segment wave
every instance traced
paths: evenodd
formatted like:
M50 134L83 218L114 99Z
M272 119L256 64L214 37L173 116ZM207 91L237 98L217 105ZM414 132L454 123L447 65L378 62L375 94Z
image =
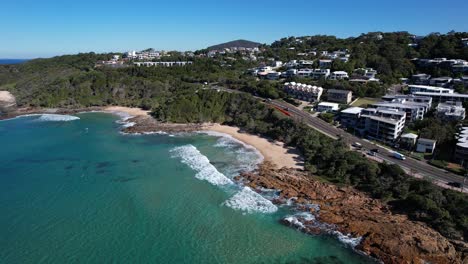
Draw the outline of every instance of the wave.
M243 171L254 171L257 167L264 159L263 155L254 147L234 138L231 135L218 132L210 131L202 131L198 133L206 134L212 136L219 137L217 141L214 145L214 147L221 148L226 148L233 152L237 157L237 159L242 166L242 168L235 169L234 173L238 174Z
M77 120L81 119L78 117L69 115L51 114L41 114L37 121L43 121L62 122L67 122Z
M260 213L275 213L278 209L273 203L254 191L250 187L245 187L237 193L223 204L234 209L243 211L249 213L259 212Z
M350 234L344 234L338 231L333 231L332 234L333 234L337 237L339 241L345 244L354 248L358 245L359 245L362 240L362 237L354 237Z
M177 157L181 158L182 162L190 167L197 172L195 176L198 179L207 181L214 185L222 185L233 184L233 182L223 174L218 171L210 162L208 158L201 153L195 146L191 145L184 145L186 146L177 147L171 150L173 157Z

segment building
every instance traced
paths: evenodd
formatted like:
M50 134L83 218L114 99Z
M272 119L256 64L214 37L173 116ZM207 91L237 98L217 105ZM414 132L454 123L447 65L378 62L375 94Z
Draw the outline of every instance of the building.
M408 101L405 99L400 98L392 100L391 102L380 102L372 104L373 107L377 107L389 109L394 109L406 112L406 122L409 122L417 120L422 120L427 112L430 108L431 104L427 103L423 103Z
M411 77L411 83L415 84L416 85L425 85L429 84L429 83L431 76L432 75L424 74L416 74Z
M416 140L417 142L418 135L413 133L407 133L400 136L400 147L410 150L416 145Z
M301 100L312 102L314 102L319 101L321 96L323 92L323 88L315 86L298 83L292 82L290 83L285 83L283 87L285 92L292 96Z
M331 68L332 64L333 61L331 60L319 60L319 68L326 69L327 69Z
M279 79L281 76L281 72L272 71L270 72L266 75L266 79L271 80L279 80Z
M314 79L325 79L329 77L330 75L330 69L314 69L311 73L310 77L312 77Z
M431 139L429 139L419 138L417 142L416 149L417 152L426 153L433 153L436 146L436 141Z
M449 77L437 77L439 78L434 78L430 79L429 85L430 84L431 86L444 87L449 87L451 84L453 80L453 78Z
M361 68L354 70L354 72L353 72L355 75L364 77L368 79L375 79L376 75L377 75L377 71L372 68Z
M454 93L454 90L452 89L445 88L432 86L422 85L409 85L409 90L411 94L413 94L417 92L422 92L439 93L443 94L448 93Z
M191 61L181 61L163 62L160 61L156 62L134 62L134 65L139 66L137 67L144 66L148 67L155 66L171 67L176 66L184 66L193 64L193 62Z
M350 107L341 111L339 116L340 118L340 122L342 127L351 128L357 128L359 124L360 116L361 118L361 113L364 108L358 107Z
M314 63L314 61L312 60L300 60L298 63L299 67L304 68L312 68Z
M346 90L329 89L327 94L328 96L328 100L334 102L336 102L344 104L348 104L351 102L352 98L352 91Z
M468 65L466 64L456 64L458 65L453 65L452 68L453 73L462 73L464 74L468 73Z
M435 103L451 101L455 101L468 102L468 94L448 93L441 93L421 92L415 92L414 95L419 96L431 97L434 104Z
M444 103L439 103L436 109L438 117L445 120L454 121L460 121L465 119L465 109L460 101L456 102L450 101L448 101Z
M297 76L300 77L311 77L313 70L309 69L301 69L297 71Z
M331 74L329 79L334 80L339 80L348 79L349 77L347 72L343 71L335 71Z
M385 142L395 142L401 134L403 130L406 118L406 112L390 109L368 108L361 111L361 117L362 121L361 126L364 127L363 131L368 137Z
M409 95L398 94L394 95L385 95L382 97L382 101L389 102L391 102L395 100L396 99L404 99L404 100L409 102L424 103L430 106L428 107L431 107L432 103L432 98L427 96L416 96L411 94Z
M317 105L317 111L320 112L335 112L339 110L339 104L335 103L326 102L322 102Z
M459 163L465 167L467 166L468 158L468 127L462 127L459 132L457 136L457 143L455 147L455 152L454 159L458 161Z

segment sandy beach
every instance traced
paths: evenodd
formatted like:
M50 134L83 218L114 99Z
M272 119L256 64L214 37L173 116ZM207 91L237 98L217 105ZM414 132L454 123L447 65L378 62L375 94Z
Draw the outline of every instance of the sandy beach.
M142 116L149 116L149 112L151 111L142 110L141 108L136 108L117 106L110 106L104 108L103 111L112 112L121 112L126 113L130 115L135 117Z
M240 141L252 146L258 150L264 157L265 161L269 161L275 165L279 168L287 167L285 168L303 169L303 162L301 157L296 149L290 148L285 147L283 143L278 141L274 142L262 137L255 135L240 132L238 128L224 125L216 124L209 124L204 127L205 130L210 131L227 134Z

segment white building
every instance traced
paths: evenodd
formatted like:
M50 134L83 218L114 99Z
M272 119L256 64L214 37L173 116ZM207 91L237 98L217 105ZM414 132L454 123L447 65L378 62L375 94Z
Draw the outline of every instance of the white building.
M278 80L281 76L281 72L272 71L270 72L266 75L266 78L269 80Z
M402 132L403 131L406 118L406 112L396 110L368 108L361 111L361 116L364 120L364 128L365 134L374 139L386 142L393 142L398 139Z
M322 102L317 105L317 111L320 112L335 112L339 110L339 104L335 103L326 102Z
M417 152L426 153L433 153L436 146L436 141L431 139L418 138L416 149Z
M309 69L302 69L297 71L297 76L300 77L310 77L312 74L313 70Z
M432 86L422 85L409 85L409 90L411 94L413 94L417 92L439 93L444 94L449 94L454 93L454 90L452 89L445 88Z
M339 80L348 79L349 77L347 72L343 71L333 71L335 72L331 73L330 78L332 80Z
M438 116L442 119L447 120L460 121L465 119L465 107L464 109L461 102L446 101L448 102L443 103L439 103L436 109L437 113Z
M313 102L319 101L321 97L323 92L323 88L315 86L298 83L292 82L290 83L286 83L284 84L284 88L285 92L292 96L301 100Z
M310 77L311 76L314 79L319 79L323 78L325 79L329 77L330 75L330 69L314 69L311 73Z

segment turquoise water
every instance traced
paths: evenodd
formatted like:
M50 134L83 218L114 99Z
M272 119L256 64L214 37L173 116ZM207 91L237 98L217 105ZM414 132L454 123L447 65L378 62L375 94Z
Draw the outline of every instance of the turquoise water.
M258 157L255 151L226 138L201 134L179 136L161 135L134 136L120 134L116 116L100 113L77 114L80 119L69 121L52 121L36 116L19 118L0 122L0 263L368 263L366 259L332 237L313 237L279 224L279 220L289 213L287 208L277 208L269 202L254 195L249 198L257 199L257 208L242 199L243 191L229 180L240 171L253 165Z

